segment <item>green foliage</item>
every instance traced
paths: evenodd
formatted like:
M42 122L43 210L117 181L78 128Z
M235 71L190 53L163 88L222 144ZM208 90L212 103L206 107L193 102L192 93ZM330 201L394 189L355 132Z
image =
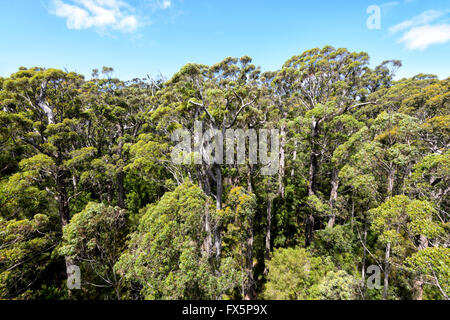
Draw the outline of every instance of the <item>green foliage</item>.
M402 241L402 231L406 231L407 237L413 237L423 235L429 238L435 238L445 232L441 224L432 221L432 216L434 212L433 206L428 201L412 200L405 196L397 196L389 199L379 207L370 211L372 219L372 223L371 228L375 231L380 234L380 237L383 242L392 242L394 243Z
M317 295L319 291L319 284L324 276L335 267L328 258L314 257L304 248L288 248L286 249L276 249L268 266L269 271L268 278L264 291L264 298L275 300L303 300L314 299Z
M51 254L53 249L57 243L56 233L51 230L51 224L48 217L41 214L36 214L32 220L5 220L0 217L0 299L27 298L42 298L38 291L32 291L40 288L43 283L42 276L48 271L53 261Z
M337 271L329 271L325 276L320 282L317 289L318 293L316 298L323 300L354 300L358 298L357 291L358 284L354 277L353 277L342 270Z
M218 267L213 263L204 249L205 242L207 235L203 227L203 222L207 214L211 214L211 218L214 219L213 208L204 193L197 187L189 183L176 188L173 192L166 193L157 204L150 205L142 217L136 232L132 234L128 249L121 257L117 267L129 282L138 282L142 287L141 294L146 299L215 299L221 294L234 287L242 281L242 275L238 270L238 266L229 259L225 259Z
M326 229L316 231L313 248L315 255L323 257L330 257L330 258L336 266L352 274L358 275L358 271L357 266L360 261L359 257L360 253L360 245L354 227L350 224L346 225L337 225L332 228L324 228Z
M449 141L450 79L439 80L435 75L423 74L395 81L395 73L402 63L391 59L371 69L368 53L326 46L305 51L288 59L278 71L261 72L249 56L229 57L213 65L188 63L169 79L134 79L127 82L114 78L114 69L109 67L93 70L91 81L73 72L41 68L21 68L9 77L0 80L0 299L256 299L382 299L383 292L365 287L366 268L373 263L384 267L386 275L386 299L449 299ZM275 129L280 131L279 157L270 164L279 166L274 175L264 176L266 165L250 163L218 165L202 161L177 165L171 159L175 144L171 135L178 129L187 130L192 138L199 120L204 130ZM82 274L82 290L69 290L64 286L70 264L79 264ZM185 160L196 159L206 152L202 148L183 154Z
M126 225L126 215L125 210L91 202L87 204L84 210L74 215L69 224L64 227L62 245L58 250L61 255L71 258L74 264L83 267L83 278L88 285L93 285L102 286L106 288L113 288L117 299L121 297L120 290L122 286L122 282L120 278L116 273L115 265L125 247Z
M408 269L415 274L422 275L430 282L438 286L441 292L441 300L444 294L449 297L450 291L450 248L435 247L433 248L426 248L413 254L405 260L405 264Z

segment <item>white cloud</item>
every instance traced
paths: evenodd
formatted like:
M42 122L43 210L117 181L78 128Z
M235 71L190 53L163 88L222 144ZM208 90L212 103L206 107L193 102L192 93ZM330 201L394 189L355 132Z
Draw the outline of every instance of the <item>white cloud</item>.
M163 2L162 0L161 6L163 9L167 9L167 8L171 7L172 4L170 0L164 0Z
M401 43L405 43L406 47L411 50L424 50L431 45L436 44L442 44L450 41L450 24L441 24L439 25L433 25L435 26L427 25L413 28L405 33L402 38L397 42Z
M62 0L53 0L54 9L51 13L59 17L67 18L67 28L79 30L82 29L94 28L101 30L111 29L129 33L136 31L140 24L137 16L133 14L134 9L124 1L120 0L70 0L66 2Z
M435 10L428 10L408 20L402 22L389 28L389 32L393 35L401 31L402 35L396 43L402 43L410 50L425 50L430 46L436 44L443 44L450 41L450 24L447 23L446 16L450 11L448 10L443 11Z
M388 30L392 33L394 33L408 29L416 26L428 24L437 19L441 17L446 13L442 11L432 10L427 10L419 15L412 18L412 19L404 21L396 25L393 26Z
M173 4L172 1L173 0L147 0L147 5L155 11L158 10L163 10L171 8Z

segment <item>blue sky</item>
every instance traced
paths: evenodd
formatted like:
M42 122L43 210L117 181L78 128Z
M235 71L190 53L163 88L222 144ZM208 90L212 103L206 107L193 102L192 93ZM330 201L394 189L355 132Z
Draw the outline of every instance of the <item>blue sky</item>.
M368 0L280 0L276 1L252 0L35 0L2 0L0 6L0 76L8 76L21 66L30 67L37 66L58 68L81 73L89 78L92 69L111 65L115 70L114 75L125 80L146 75L157 76L160 72L168 78L187 62L212 64L226 57L248 55L264 70L277 70L290 57L311 48L331 45L370 53L372 66L389 59L401 59L404 65L398 72L398 77L411 76L421 72L437 74L441 79L450 77L450 0L388 0L384 1ZM367 21L374 13L367 14L367 8L375 4L380 10L380 29L368 28Z

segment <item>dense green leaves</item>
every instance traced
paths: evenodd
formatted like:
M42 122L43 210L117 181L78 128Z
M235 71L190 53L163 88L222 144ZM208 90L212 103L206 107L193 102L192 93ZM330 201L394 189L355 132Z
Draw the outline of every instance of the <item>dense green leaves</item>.
M449 252L449 140L450 80L426 74L394 81L400 62L392 59L370 69L368 53L326 46L295 55L276 71L261 72L249 56L227 58L213 65L188 63L169 79L136 79L126 82L113 78L113 68L94 69L90 81L73 72L41 68L22 68L0 83L0 299L259 299L449 299ZM205 145L195 139L200 121L203 129L224 133L228 130L273 129L280 131L279 150L270 161L277 169L273 175L264 175L266 164L250 162L247 156L252 146L245 144L245 162L221 164L205 161ZM186 130L192 139L192 150L183 155L185 160L195 159L200 161L177 164L171 160L176 145L171 136L178 129ZM81 290L67 290L67 273L73 264L81 268ZM368 286L368 266L380 268L383 289Z
M142 217L136 232L132 234L128 250L122 256L117 266L128 281L138 283L142 286L141 295L147 299L215 299L242 282L243 276L239 270L239 265L233 261L232 257L222 260L219 265L211 257L208 249L209 235L204 229L205 219L218 220L208 199L198 187L188 183L177 188L172 192L165 194L157 204L149 206Z

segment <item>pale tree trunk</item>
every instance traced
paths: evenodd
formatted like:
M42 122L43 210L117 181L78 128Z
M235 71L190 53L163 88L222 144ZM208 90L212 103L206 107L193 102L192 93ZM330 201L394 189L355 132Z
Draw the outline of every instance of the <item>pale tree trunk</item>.
M313 152L311 155L310 164L309 177L308 196L314 196L316 193L316 185L317 161L317 157ZM306 217L305 230L305 247L309 247L312 242L313 238L314 226L314 215L311 210Z
M337 193L339 185L339 171L337 168L333 168L332 172L331 181L331 189L329 202L330 210L331 215L328 222L328 226L329 228L333 228L336 218L335 208L335 204L337 199L338 193Z
M55 122L55 115L53 110L51 106L49 106L45 100L47 90L48 80L44 80L41 85L41 88L39 96L37 100L38 106L46 115L49 124L54 124Z
M204 246L205 250L208 255L208 257L212 256L213 246L215 252L215 256L218 261L221 251L221 241L220 232L218 222L212 221L210 212L209 211L209 204L208 206L208 211L205 217L205 231L207 234L207 238L205 239ZM204 193L209 197L210 197L212 193L211 188L210 178L213 174L210 168L203 165L200 174L199 172L200 179ZM216 201L216 206L221 206L221 200ZM216 181L218 179L214 178Z
M389 279L390 267L390 261L389 263L390 255L391 244L389 241L386 246L385 252L384 267L384 281L383 296L383 300L387 300L388 294Z
M70 216L69 199L65 183L65 180L68 175L68 173L63 170L58 169L56 172L55 181L57 193L58 211L60 219L61 229L63 229L70 221ZM55 115L53 108L47 104L46 99L48 80L44 80L41 85L39 96L37 100L38 107L45 113L49 124L54 124L56 120ZM72 259L66 256L65 259L66 273L66 277L69 278L69 269L73 264ZM68 292L69 298L73 295L69 288ZM56 161L62 164L59 156ZM76 185L76 181L73 177L73 180Z
M390 256L391 244L389 241L386 246L385 253L385 258L384 265L385 263L384 269L385 267L384 274L384 281L383 296L383 300L386 300L388 295L389 278L390 272L390 264L389 260ZM395 169L391 163L390 169L388 173L388 184L387 191L388 197L386 198L389 198L393 196L393 191L394 187L396 170Z
M221 250L221 238L220 229L217 223L214 229L214 243L216 258L218 262L220 260Z
M221 210L222 208L222 201L223 185L223 181L221 169L219 165L217 165L215 170L216 186L216 206L217 210Z
M222 207L222 199L223 185L222 174L220 166L216 165L216 176L215 174L216 181L216 209L221 211ZM221 244L220 225L216 222L214 233L214 242L216 253L216 259L218 260L220 259L221 251Z
M294 145L294 149L292 161L293 161L293 165L291 171L291 177L294 177L295 173L295 162L297 159L297 150L298 142L299 141L295 140Z
M109 205L112 205L113 199L113 193L114 191L112 185L109 185L107 188L107 201Z
M265 264L264 274L267 275L268 273L268 269L267 264L270 259L271 247L271 234L272 214L272 210L273 200L270 194L268 194L267 209L267 223L265 241L265 256L266 266Z
M394 168L391 163L391 166L391 167L388 173L388 182L387 191L388 197L392 197L393 196L393 192L395 180L396 171L395 166Z
M56 173L56 186L57 192L58 210L60 219L61 229L68 225L70 221L70 217L69 200L65 183L65 179L68 173L67 172L58 170ZM73 264L73 260L67 256L65 256L66 275L69 279L69 269ZM68 293L70 299L72 296L72 292L69 288Z
M278 185L279 189L278 192L281 196L283 199L285 195L284 179L285 173L285 156L286 134L286 125L284 122L281 127L281 132L280 151L279 164Z
M253 243L254 239L253 230L253 217L250 223L249 236L247 240L246 257L246 267L247 281L244 287L244 300L252 300L256 298L256 293L254 287L253 264Z
M312 148L310 156L310 162L308 180L308 196L316 196L316 184L318 168L318 153L315 140L319 134L319 125L317 121L313 121L312 128ZM314 214L311 209L306 218L305 225L305 247L309 247L313 240L314 224L315 221Z
M366 280L366 249L367 243L368 225L367 221L364 217L364 222L363 241L363 253L362 264L361 277L363 281L362 285L363 289L362 293L364 299L366 288L365 282Z
M203 244L203 249L209 261L212 255L212 249L213 245L212 240L213 236L212 235L212 224L211 217L209 209L209 205L207 202L206 207L206 213L204 219L205 226L204 227L206 233L206 237Z
M271 247L271 234L272 216L273 198L271 194L271 184L272 183L268 182L267 199L267 221L265 241L265 257L266 265L263 273L267 276L268 272L267 264L270 259ZM285 188L284 184L285 168L285 158L286 132L286 123L283 123L281 127L280 157L279 160L278 183L278 196L285 197ZM288 115L284 114L284 118ZM296 159L296 153L294 157Z
M316 177L318 169L318 161L316 153L313 151L310 156L310 162L308 180L308 196L312 196L316 194Z
M123 209L125 208L125 200L124 179L124 173L122 168L120 168L116 178L117 178L117 192L118 206ZM118 154L119 158L123 158L122 152L123 154L123 142L121 139L123 136L123 132L122 128L119 124L118 127L119 137Z
M253 183L252 179L253 173L254 168L252 164L249 164L248 166L247 183L248 187L248 191L249 193L253 193Z

